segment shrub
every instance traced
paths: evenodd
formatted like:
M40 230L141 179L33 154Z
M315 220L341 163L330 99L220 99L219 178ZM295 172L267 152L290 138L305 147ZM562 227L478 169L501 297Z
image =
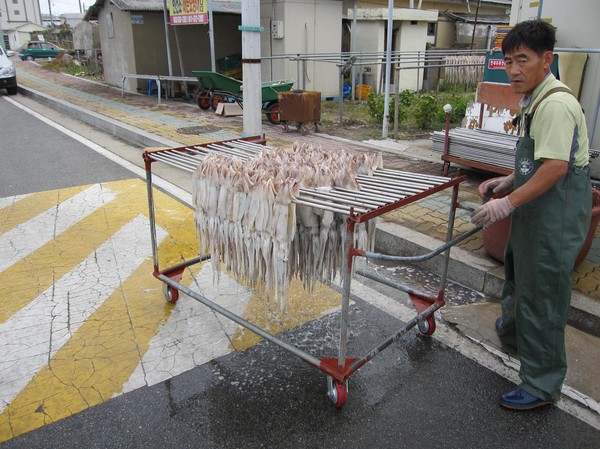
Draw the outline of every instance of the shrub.
M376 120L380 122L383 120L384 115L385 99L385 95L379 95L371 93L367 100L367 106L368 106L370 115ZM395 100L393 96L390 96L389 112L390 116L390 123L394 123L394 110ZM401 101L399 106L398 117L400 123L405 120L407 113L406 108L403 107Z
M436 118L439 108L434 97L428 94L422 94L417 99L415 103L414 117L417 127L424 129L430 128Z
M408 89L401 91L399 94L399 104L408 108L413 105L417 97L416 93L413 90Z

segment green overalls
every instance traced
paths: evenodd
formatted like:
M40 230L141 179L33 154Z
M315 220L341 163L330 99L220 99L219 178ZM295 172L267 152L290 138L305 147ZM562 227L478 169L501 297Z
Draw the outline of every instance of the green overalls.
M564 339L564 333L570 304L572 276L575 261L589 228L592 202L589 167L574 167L572 153L568 171L551 189L534 200L516 209L512 215L510 235L505 254L505 281L502 296L502 340L506 343L517 347L521 364L520 375L522 382L521 388L534 396L547 401L558 401L567 368ZM535 110L545 98L558 90L567 90L558 88L550 90L524 118L524 135L517 144L515 163L515 189L526 183L543 163L534 159L534 141L529 134L531 121Z

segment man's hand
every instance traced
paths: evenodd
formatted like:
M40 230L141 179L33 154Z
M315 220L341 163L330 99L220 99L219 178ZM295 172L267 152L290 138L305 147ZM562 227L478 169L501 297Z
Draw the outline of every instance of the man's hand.
M499 221L508 216L513 212L515 208L512 204L507 196L503 198L489 201L478 208L471 214L471 221L477 226L482 226L486 228L494 223Z
M493 195L500 195L508 192L513 189L514 181L514 173L505 177L497 178L487 183L485 192L483 194L483 199L482 197L484 203L488 202Z

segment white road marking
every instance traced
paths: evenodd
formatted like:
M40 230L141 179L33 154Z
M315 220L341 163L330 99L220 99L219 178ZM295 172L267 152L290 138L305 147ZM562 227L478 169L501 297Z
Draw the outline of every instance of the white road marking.
M29 194L23 194L19 195L2 198L0 198L0 209L10 206L14 205L17 202L29 196Z
M152 339L149 347L142 360L128 381L124 384L122 394L140 387L153 385L173 377L231 352L230 347L230 340L239 325L228 319L223 320L210 309L189 296L182 294L176 306L172 311L167 321ZM210 300L241 316L245 310L253 292L222 271L219 282L213 284L213 271L210 263L205 263L196 278L197 283L189 288Z
M76 267L50 287L24 308L0 325L0 333L3 337L0 347L0 413L83 324L119 286L151 253L150 235L147 231L149 227L149 221L147 217L140 215L124 226ZM169 234L157 226L157 242L161 241Z
M85 190L44 212L19 225L0 236L0 271L4 270L50 241L70 227L116 197L114 193L99 184L94 184Z

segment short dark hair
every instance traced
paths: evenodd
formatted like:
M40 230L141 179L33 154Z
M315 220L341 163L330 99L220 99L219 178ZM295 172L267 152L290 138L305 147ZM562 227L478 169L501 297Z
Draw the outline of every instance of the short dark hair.
M502 52L505 54L522 47L526 47L540 55L545 51L553 51L556 40L556 32L554 27L549 23L539 20L527 20L519 23L512 28L507 34L503 40L502 45Z

